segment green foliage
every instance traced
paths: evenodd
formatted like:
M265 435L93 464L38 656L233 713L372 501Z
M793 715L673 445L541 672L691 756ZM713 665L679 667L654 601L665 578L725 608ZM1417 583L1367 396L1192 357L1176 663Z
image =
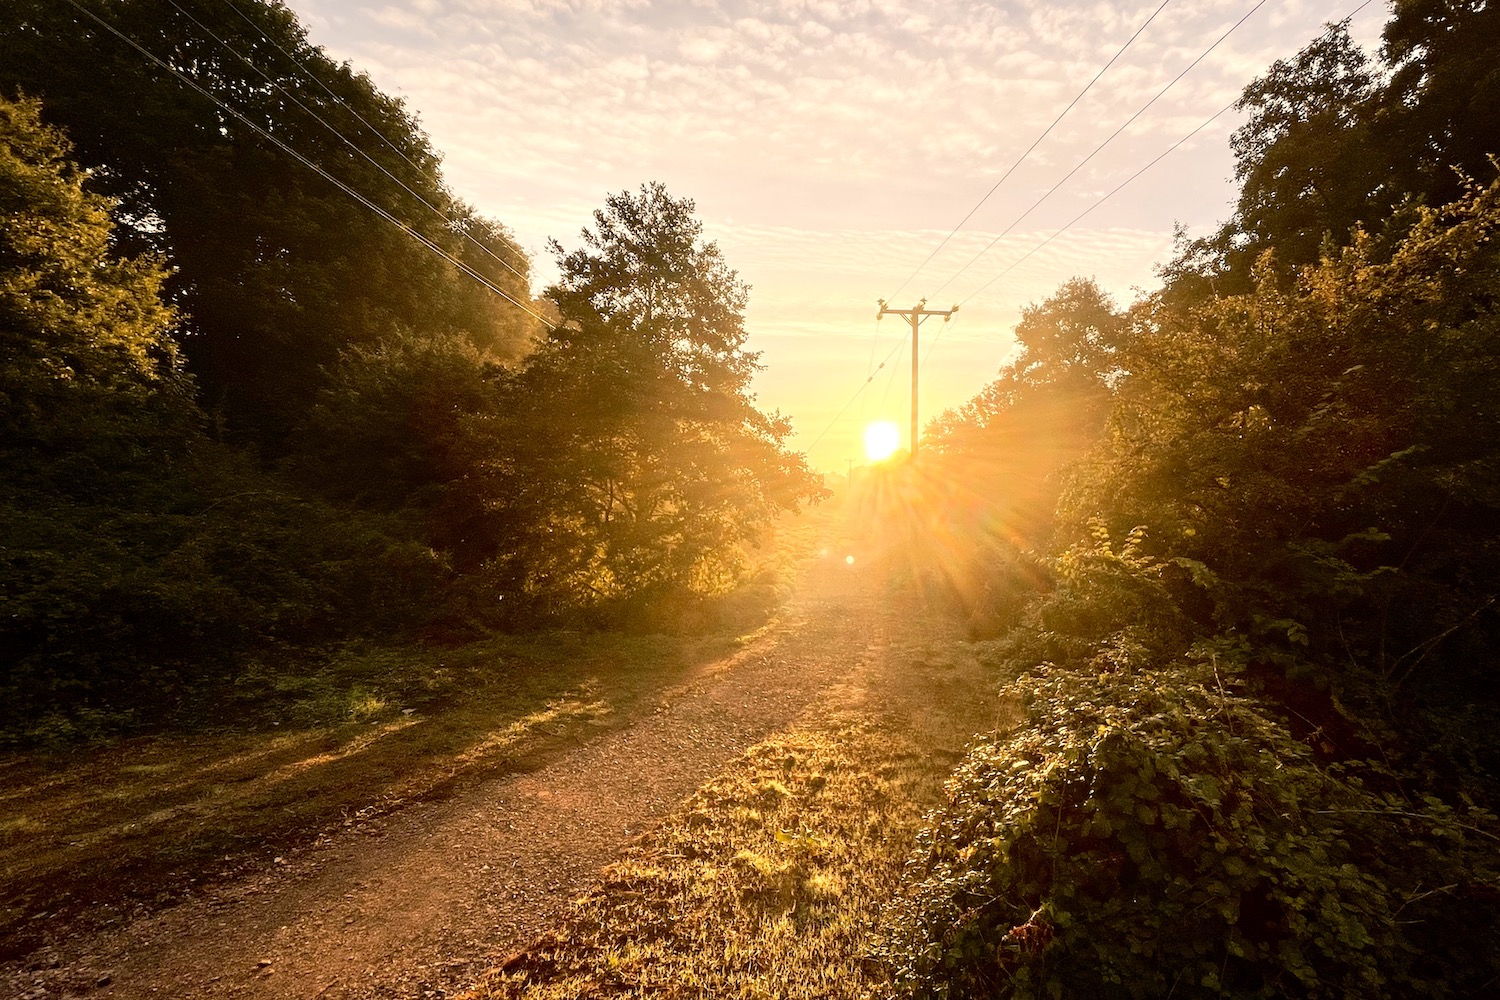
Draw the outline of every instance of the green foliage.
M243 700L323 699L317 650L356 634L371 638L433 627L445 634L577 613L672 629L765 602L747 591L718 603L749 575L749 550L768 536L773 518L820 491L801 459L782 450L789 423L756 410L746 388L756 368L740 318L746 292L692 217L692 206L655 187L612 199L585 251L562 257L564 280L554 292L566 323L524 366L507 370L502 346L440 320L404 330L391 310L363 310L367 322L311 381L276 385L299 394L300 419L273 471L207 435L173 336L178 313L162 302L169 276L154 256L120 259L110 201L85 189L60 134L44 126L37 103L0 103L0 335L8 349L0 366L0 468L6 473L0 492L0 740L29 740L194 717ZM275 352L306 376L321 357ZM496 246L504 232L471 218L466 226Z
M941 416L929 427L925 452L905 492L913 495L909 508L915 561L926 564L923 573L941 578L969 616L976 635L991 634L1005 627L1022 603L1048 582L1041 564L1053 541L1053 514L1066 485L1067 476L1104 434L1111 398L1111 384L1118 380L1117 356L1129 331L1126 317L1092 279L1072 279L1041 303L1027 306L1015 331L1022 350L972 401ZM886 520L901 513L899 509L880 512Z
M1195 661L1091 673L1044 666L1019 683L1028 704L1028 723L1017 734L977 745L950 783L949 800L920 840L893 954L907 994L922 997L1439 997L1479 988L1499 972L1492 908L1494 847L1473 821L1494 825L1488 815L1456 813L1435 799L1409 803L1397 793L1377 791L1368 767L1324 764L1204 649Z
M528 261L505 230L457 200L443 185L437 154L403 104L309 43L293 12L278 0L236 0L235 4L152 0L82 0L86 8L233 108L231 115L75 10L53 0L16 0L0 39L0 96L26 94L43 100L49 122L66 129L100 190L118 199L116 242L131 252L150 247L171 264L166 297L182 311L184 349L209 406L225 413L232 433L279 454L350 346L370 347L400 329L463 337L500 360L515 359L529 346L534 321L258 134L243 117L393 215L423 239L456 257L521 303L529 302Z
M110 253L110 202L83 189L80 174L65 158L69 149L60 134L42 125L37 103L0 101L0 407L0 462L20 461L19 451L37 449L68 460L72 479L87 475L91 466L127 462L142 449L170 448L196 415L169 331L174 317L158 298L166 273L152 258L118 259Z
M783 451L788 421L757 411L746 388L757 367L741 322L746 291L692 216L693 205L654 185L612 197L584 235L585 248L568 254L556 247L563 278L550 292L560 323L524 362L510 369L462 337L410 334L388 337L372 348L349 348L297 438L287 465L301 481L334 498L396 514L464 576L454 589L453 617L480 625L520 625L578 615L637 627L675 627L704 613L703 600L740 585L751 565L748 551L763 540L775 516L818 492L801 458Z
M373 636L422 623L445 578L444 568L429 549L402 540L389 524L299 496L207 445L125 501L116 497L103 502L50 490L9 487L0 492L0 648L6 666L0 675L0 739L24 739L47 730L82 732L175 719L191 722L261 658L298 661L308 649L355 631Z
M507 402L500 388L502 369L497 361L461 337L406 335L389 337L374 347L349 349L294 441L296 448L285 464L295 477L333 500L377 511L397 513L410 523L412 532L448 556L461 571L472 570L494 555L500 542L493 511L493 491L502 488L488 470L507 443L496 440L491 428Z
M1266 648L1237 634L1203 635L1173 593L1221 584L1202 563L1151 557L1143 530L1117 542L1096 522L1089 536L1055 561L1056 586L991 653L1021 677L1014 687L1027 704L1027 721L1010 736L993 735L973 748L950 784L948 804L931 821L910 864L911 883L892 915L892 959L907 995L922 997L1437 996L1481 988L1496 973L1497 821L1490 812L1417 793L1382 760L1361 758L1347 734L1282 711L1257 690L1255 664ZM1295 634L1296 623L1269 623Z
M1170 290L1190 296L1247 291L1260 255L1272 248L1285 277L1318 260L1327 246L1346 247L1356 229L1394 237L1412 221L1403 208L1415 204L1437 207L1462 198L1465 178L1493 178L1491 159L1500 147L1500 7L1488 0L1396 0L1378 60L1367 57L1350 39L1347 22L1334 24L1293 58L1279 61L1245 89L1239 107L1251 116L1232 138L1241 190L1236 213L1212 237L1180 245L1178 258L1164 270Z
M1073 492L1066 515L1076 526L1100 516L1115 532L1146 525L1155 552L1202 568L1198 587L1178 586L1176 599L1204 630L1234 630L1255 640L1259 662L1342 691L1371 723L1387 718L1410 732L1413 750L1432 743L1424 728L1471 704L1496 704L1488 667L1495 654L1496 539L1490 527L1500 513L1500 422L1492 405L1500 386L1492 360L1500 349L1500 325L1493 290L1500 282L1494 236L1500 225L1500 188L1489 186L1440 211L1419 210L1407 235L1391 243L1364 236L1284 289L1269 264L1260 271L1254 291L1184 310L1168 299L1146 303L1122 364L1131 374L1119 384L1110 444ZM1466 771L1490 769L1497 758L1470 734L1451 746L1468 745Z
M1234 134L1231 145L1236 158L1236 178L1242 183L1237 216L1242 228L1231 253L1237 261L1250 260L1272 244L1282 259L1297 263L1315 260L1327 234L1342 242L1352 225L1380 217L1379 202L1400 197L1381 187L1387 170L1381 158L1369 156L1371 121L1355 110L1371 98L1376 82L1366 57L1349 36L1346 24L1337 24L1291 59L1277 61L1265 76L1249 84L1236 107L1251 114L1248 122Z
M1488 160L1500 151L1500 39L1500 7L1491 0L1396 0L1383 35L1382 59L1389 68L1389 82L1373 117L1388 136L1380 151L1399 179L1395 187L1421 194L1424 203L1435 206L1456 200L1463 194L1463 176L1487 178Z
M747 291L712 243L705 243L690 200L672 198L660 184L611 196L584 237L585 247L570 253L555 245L562 278L547 294L556 303L562 321L514 377L503 380L501 407L481 431L497 443L487 474L492 477L497 544L489 572L499 587L537 609L612 608L634 615L647 603L675 594L723 592L742 576L746 551L779 513L822 493L801 457L784 451L790 421L757 411L747 386L757 368L756 355L744 349L743 308Z
M212 687L232 682L249 650L318 644L353 628L387 629L419 619L444 570L432 552L401 538L400 525L301 497L204 436L168 330L174 314L159 301L163 270L149 259L119 260L110 251L109 202L85 190L59 134L42 126L35 103L0 103L0 340L0 640L0 739L31 738L161 718L202 699Z
M914 861L917 880L897 921L895 960L914 996L1188 996L1404 997L1480 993L1494 980L1500 871L1496 817L1473 803L1493 801L1496 742L1477 722L1494 716L1497 474L1496 357L1500 183L1440 210L1416 210L1404 235L1388 241L1357 233L1351 245L1286 285L1268 260L1248 293L1185 305L1172 295L1138 305L1120 351L1107 437L1076 473L1059 514L1060 537L1073 539L1050 564L1051 590L1032 604L997 648L1031 705L1025 726L972 751Z
M0 691L0 739L24 739L192 716L246 699L324 698L313 660L351 635L454 634L575 614L647 628L680 626L764 607L766 588L739 591L776 516L821 492L802 459L784 451L789 422L757 411L748 390L757 357L744 349L744 288L692 215L693 205L653 186L611 198L577 252L557 250L563 278L550 293L562 324L535 354L526 259L503 226L479 217L444 187L436 155L404 106L310 44L292 12L278 1L82 0L84 7L214 95L211 101L70 5L20 0L0 38L0 94L42 99L0 103ZM422 246L425 240L504 291L499 297ZM399 218L394 227L351 198L344 184ZM333 184L261 134L269 133L333 175Z
M1162 290L1134 305L1106 355L1094 404L1108 413L1087 457L1072 464L1058 504L1040 592L994 646L1031 702L1028 723L973 750L912 864L915 883L895 917L894 957L910 994L935 997L1480 996L1499 979L1500 838L1493 810L1500 774L1495 667L1500 649L1500 507L1500 296L1500 185L1462 179L1493 176L1496 10L1492 3L1397 2L1381 67L1370 64L1338 26L1245 91L1250 120L1234 139L1243 189L1238 214L1212 239L1184 247ZM993 589L1035 587L1009 560L992 559ZM1013 370L992 411L1018 412L1029 387ZM955 423L953 440L1003 440L974 420Z

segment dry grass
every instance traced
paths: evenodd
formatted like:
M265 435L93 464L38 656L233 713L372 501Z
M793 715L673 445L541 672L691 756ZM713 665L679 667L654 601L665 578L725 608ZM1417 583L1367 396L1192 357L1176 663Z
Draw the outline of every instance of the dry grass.
M552 1000L604 996L751 998L880 997L889 983L884 965L875 957L880 913L893 894L925 811L935 804L945 778L970 733L1008 720L1012 708L996 705L988 677L952 644L938 642L891 649L790 731L760 743L629 850L624 859L606 869L598 888L579 901L568 922L492 972L465 1000Z
M704 786L677 818L606 871L599 889L580 903L572 922L475 991L474 998L563 998L614 995L811 998L870 995L883 980L878 964L869 960L873 919L893 890L932 783L923 755L908 741L854 718L821 732L793 734L766 741L741 760L735 773Z
M341 720L319 725L134 738L103 747L48 754L9 752L0 761L0 955L23 952L30 943L27 927L39 913L82 911L96 904L158 902L202 878L223 875L344 826L368 823L410 801L444 796L486 776L538 768L588 735L627 722L636 707L737 645L733 639L695 640L572 633L525 640L498 639L446 651L412 650L399 666L410 701L355 692ZM420 673L436 678L435 697L424 700L409 679Z

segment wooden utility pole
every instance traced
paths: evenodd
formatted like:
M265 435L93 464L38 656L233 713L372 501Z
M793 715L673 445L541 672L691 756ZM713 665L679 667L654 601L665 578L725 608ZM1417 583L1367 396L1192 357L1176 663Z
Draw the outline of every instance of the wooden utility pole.
M943 316L945 323L959 308L957 304L948 310L925 310L926 300L920 300L916 307L904 310L888 308L884 299L879 300L880 309L877 318L888 314L904 316L910 325L912 348L911 381L910 452L911 459L915 460L918 448L918 367L919 363L918 330L921 323L931 316Z

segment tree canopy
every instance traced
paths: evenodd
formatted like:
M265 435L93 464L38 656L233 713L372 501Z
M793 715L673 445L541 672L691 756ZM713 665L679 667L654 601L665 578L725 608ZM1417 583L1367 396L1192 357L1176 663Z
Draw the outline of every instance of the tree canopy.
M0 35L0 93L40 98L48 121L67 130L98 191L118 199L116 240L127 253L147 248L160 254L173 269L164 291L182 315L181 346L209 406L226 412L232 431L279 451L347 347L370 346L404 328L459 335L502 360L522 354L536 329L534 320L433 251L447 253L521 304L529 303L528 262L503 227L474 213L445 187L437 155L412 114L363 76L311 45L290 9L274 0L79 0L92 17L55 0L17 0L12 25ZM394 224L351 195L351 190L393 217ZM166 65L158 65L123 39L128 39Z
M1437 209L1460 198L1467 178L1486 183L1496 175L1491 159L1500 145L1500 81L1494 68L1500 61L1500 9L1487 0L1395 0L1378 57L1367 56L1350 38L1346 22L1333 24L1295 56L1278 62L1245 89L1238 107L1251 115L1231 140L1241 189L1236 212L1214 235L1185 245L1165 273L1170 285L1210 280L1219 291L1247 291L1258 256L1272 247L1284 274L1317 261L1327 240L1335 247L1347 245L1356 227L1372 235L1411 224L1400 208L1410 203Z
M42 125L38 102L0 102L0 346L0 395L8 402L1 416L6 449L44 448L53 453L100 453L182 435L183 422L194 419L191 382L185 376L172 332L175 316L159 297L168 273L151 257L117 258L110 247L110 200L84 190L80 172L66 160L68 145L59 133Z
M0 236L0 464L5 472L0 639L7 656L0 740L189 717L214 700L306 686L288 676L342 642L568 622L678 628L685 610L739 585L777 515L821 494L802 458L785 450L789 421L757 409L748 387L758 365L742 323L747 291L694 217L694 205L654 184L609 198L575 252L555 247L562 278L544 299L532 299L529 263L502 224L479 216L444 185L437 153L405 106L311 44L289 8L273 0L78 0L78 5L20 0L0 41L0 199L6 212Z
M747 291L713 243L704 241L692 200L672 198L660 183L610 196L575 251L554 243L561 279L545 293L556 305L561 321L509 384L511 414L506 447L518 505L510 516L529 526L525 539L500 558L523 588L551 600L606 601L681 587L703 594L722 590L737 577L744 549L777 515L823 492L802 458L783 449L790 422L757 409L748 388L758 357L746 349L742 312Z

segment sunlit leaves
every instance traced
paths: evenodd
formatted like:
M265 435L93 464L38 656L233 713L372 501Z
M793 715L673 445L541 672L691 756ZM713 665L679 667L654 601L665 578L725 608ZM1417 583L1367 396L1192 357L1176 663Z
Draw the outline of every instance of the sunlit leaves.
M174 316L159 298L166 272L150 258L120 260L111 254L109 201L82 189L82 175L64 159L68 149L61 135L42 126L38 104L0 101L0 348L0 394L4 400L1 447L85 448L101 455L113 441L129 438L134 446L180 433L195 413L169 330Z
M0 91L42 98L47 121L67 129L98 190L120 200L114 243L133 252L150 247L171 265L163 286L183 325L179 343L210 405L227 418L231 432L279 454L351 347L367 348L402 331L464 338L501 361L524 354L538 325L512 301L529 303L529 262L503 226L482 218L446 190L436 153L402 102L379 91L369 79L310 44L291 9L269 0L181 5L165 0L83 1L83 6L212 93L212 101L81 15L74 5L42 0L18 0L12 17L29 30L0 32ZM441 252L456 258L504 295L443 259ZM352 190L399 221L395 225L350 194ZM303 160L317 164L334 182L311 170Z
M745 387L757 367L755 354L744 349L743 307L747 291L713 244L704 240L690 200L672 198L659 183L611 196L574 252L555 246L562 277L548 292L562 320L516 375L502 381L503 413L493 421L499 453L490 465L497 483L511 483L496 499L507 532L494 566L526 600L538 605L571 608L641 608L643 601L722 592L739 579L745 552L775 515L821 493L803 460L782 448L791 426L778 414L760 413Z
M922 838L893 953L907 993L918 997L1185 996L1399 997L1443 989L1464 949L1435 953L1401 901L1434 877L1479 885L1462 867L1485 838L1440 803L1406 807L1403 819L1347 769L1329 769L1265 706L1205 662L1157 671L1120 670L1093 676L1045 666L1019 684L1028 701L1028 724L1015 734L978 745L950 783L949 802ZM1429 827L1456 839L1402 857L1389 854L1392 840Z

